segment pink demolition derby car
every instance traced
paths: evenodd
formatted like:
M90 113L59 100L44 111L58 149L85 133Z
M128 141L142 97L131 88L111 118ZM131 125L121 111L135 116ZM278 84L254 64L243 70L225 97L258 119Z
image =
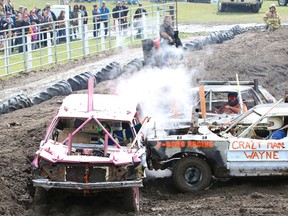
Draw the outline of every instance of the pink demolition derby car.
M124 195L122 207L129 211L134 211L139 210L139 189L142 185L143 172L141 160L144 152L141 145L142 129L149 118L144 118L143 122L140 122L137 112L137 104L129 99L114 95L107 95L93 94L93 80L89 79L88 95L84 94L75 94L67 96L64 100L58 112L49 126L44 140L41 141L39 149L32 164L34 169L33 184L38 190L59 189L82 192L86 195L102 190L122 190Z

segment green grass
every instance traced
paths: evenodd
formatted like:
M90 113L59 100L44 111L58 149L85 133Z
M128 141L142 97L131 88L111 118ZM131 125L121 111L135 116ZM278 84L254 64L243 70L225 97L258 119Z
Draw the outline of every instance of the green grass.
M33 70L37 70L39 68L48 67L52 65L49 62L48 51L47 47L43 47L43 48L32 51L32 60ZM66 43L56 44L56 49L52 44L51 53L53 63L55 63L57 57L57 63L65 63L69 61L68 58L67 45ZM19 53L15 52L10 58L10 67L9 65L10 72L16 72L24 70L24 53ZM70 43L70 47L71 53L70 58L73 59L82 58L84 54L83 51L83 42L79 40L75 40ZM102 52L101 38L97 40L93 38L88 40L89 53L90 55L95 54ZM110 41L106 39L105 43L106 51L109 47L109 50L116 48L116 37L110 37L111 43L110 47ZM129 47L140 43L140 39L136 39L132 44L129 37L122 42L126 45L129 41ZM5 62L4 55L0 52L0 65L4 66ZM1 67L0 72L0 76L5 74L5 69ZM26 52L26 59L28 59L28 55ZM55 55L56 52L56 57Z
M217 10L217 3L208 4L194 3L190 3L178 2L178 17L179 23L183 23L212 24L221 24L256 23L263 23L263 18L264 14L268 9L269 5L272 3L277 3L274 1L264 1L262 7L258 13L253 13L248 10L240 9L232 9L226 12L219 13ZM288 7L283 7L277 6L277 10L281 17L282 21L288 21Z

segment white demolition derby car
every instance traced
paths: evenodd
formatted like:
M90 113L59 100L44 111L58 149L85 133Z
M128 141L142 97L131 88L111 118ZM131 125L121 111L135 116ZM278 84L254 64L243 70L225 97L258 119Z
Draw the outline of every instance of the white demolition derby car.
M169 129L153 127L147 135L146 140L147 161L148 168L158 170L171 169L174 183L179 190L183 192L190 192L205 189L210 185L212 177L221 178L257 176L276 176L287 175L288 167L288 139L287 135L288 121L288 105L286 96L286 104L279 101L275 103L257 105L241 115L229 124L225 126L222 124L217 125L209 124L207 125L203 124L196 128L191 123L191 127L184 128L184 127Z
M32 164L34 169L33 184L38 190L60 189L81 192L85 195L91 194L100 190L121 190L124 196L122 207L130 211L139 210L139 189L142 185L143 172L141 162L143 151L140 141L139 143L143 123L147 122L147 117L141 123L137 114L137 103L122 97L113 95L107 95L93 94L93 81L89 80L89 87L88 94L75 94L67 96L64 100L59 110L47 130L46 136L41 142L39 149Z
M201 86L203 93L203 101L205 101L205 117L206 123L217 123L231 121L244 111L239 109L239 112L233 112L233 110L227 109L223 109L222 112L217 112L222 109L224 104L227 104L229 94L238 94L238 106L242 100L248 110L257 105L276 102L276 99L262 86L258 84L258 80L250 81L240 81L238 86L236 81L215 81L201 80L203 81L198 81L199 87L191 88L182 93L181 97L172 99L167 107L169 107L168 114L168 118L164 119L157 119L157 124L166 128L185 128L191 124L191 120L197 115L203 118L198 120L203 122L204 114L202 109L204 108L200 102ZM240 96L241 96L241 101L239 100Z

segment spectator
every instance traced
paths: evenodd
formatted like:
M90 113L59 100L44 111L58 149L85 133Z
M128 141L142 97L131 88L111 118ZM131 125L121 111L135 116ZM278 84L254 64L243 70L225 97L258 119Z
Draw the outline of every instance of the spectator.
M5 14L5 10L3 0L0 0L0 19L1 21L3 16L4 18Z
M143 26L143 22L142 17L143 15L147 16L147 12L143 7L142 9L142 4L139 4L139 7L135 12L134 18L135 26L137 29L136 38L142 38Z
M267 30L272 31L279 28L281 25L281 21L280 16L277 12L276 10L276 6L275 4L271 4L269 7L269 9L264 15L263 19L266 24L266 29L269 29Z
M42 46L47 46L47 32L48 34L51 30L52 28L52 22L53 22L52 18L48 16L48 12L47 11L43 11L42 14L42 19L40 21L41 25L42 24L40 29L41 35L41 42Z
M13 29L14 27L14 22L12 18L11 19L11 15L12 15L10 11L7 11L6 14L6 16L2 18L1 24L1 28L0 30L4 30ZM7 31L6 31L2 33L2 36L6 36L4 37L9 38L12 36L11 33L10 31L10 33Z
M84 5L80 5L79 10L80 8L81 16L82 18L83 16L83 22L84 26L86 24L88 24L88 14L85 6Z
M54 22L57 21L57 18L54 12L50 10L52 9L51 8L49 4L46 4L46 10L47 12L49 17L51 17Z
M11 1L12 0L7 0L4 6L5 6L5 11L7 12L8 11L12 14L14 15L15 13L14 7Z
M107 36L108 32L108 22L110 10L106 7L106 2L104 1L102 2L102 6L99 10L101 15L100 18L101 22L105 23L104 24L105 32L105 37Z
M24 48L23 42L24 43L26 44L26 37L22 37L26 35L27 35L29 30L29 26L30 24L28 20L28 15L23 15L20 13L18 13L16 21L14 26L17 28L15 32L16 37L15 41L15 45L18 45L18 51L19 53L23 52ZM24 42L23 39L23 38L25 38ZM26 47L25 45L25 49L26 51ZM23 36L23 31L24 33L24 35ZM24 31L23 30L24 27Z
M122 20L123 26L122 30L123 29L127 29L128 17L127 18L128 14L129 11L125 1L122 1L123 16L123 22Z
M34 22L37 24L41 23L40 22L40 21L37 15L36 14L35 9L33 9L30 11L29 18L31 23Z
M40 24L40 20L42 19L42 13L40 8L36 7L33 9L35 10L35 14L38 18Z
M93 28L94 26L93 36L96 37L99 35L100 23L100 12L98 7L99 6L95 4L94 6L93 4L92 16L93 14Z
M35 25L37 24L37 23L33 21L31 23L30 30L32 46L32 50L34 50L38 48L39 34L39 27Z
M64 42L66 42L66 31L65 16L65 11L63 10L61 10L60 15L58 17L58 21L62 21L63 22L58 22L58 29L59 43Z
M74 5L72 13L71 12L72 18L71 16L72 20L71 23L73 27L73 32L76 40L77 36L78 26L78 16L79 8L77 4L75 5Z
M24 11L24 7L20 5L18 11L17 10L16 14L17 16L20 12L23 16Z
M29 8L25 7L23 9L23 19L24 17L25 14L29 16L28 9Z
M114 20L114 26L116 31L116 28L118 28L118 30L121 30L122 26L122 20L123 14L122 16L123 11L122 6L120 1L118 1L116 2L116 6L117 7L113 8L112 12L112 16ZM117 23L117 27L116 25Z

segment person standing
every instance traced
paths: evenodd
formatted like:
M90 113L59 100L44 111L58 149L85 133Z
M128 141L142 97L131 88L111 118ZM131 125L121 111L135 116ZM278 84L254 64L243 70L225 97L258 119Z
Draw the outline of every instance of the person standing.
M29 18L29 19L31 23L34 22L37 24L41 23L40 22L39 18L36 14L35 9L33 9L30 11Z
M71 25L73 26L72 30L73 28L73 31L75 39L77 38L78 24L79 23L78 20L78 16L79 8L77 4L75 6L74 4L73 10L71 14L71 20L72 18Z
M6 30L15 28L14 27L14 22L11 16L12 15L10 11L8 11L7 10L6 15L3 19L2 17L1 24L1 28L2 26L1 30ZM3 31L3 36L7 37L5 38L9 38L13 35L10 35L9 31L5 31L4 33Z
M53 19L49 16L47 11L46 10L42 12L43 14L41 15L43 15L41 20L40 21L41 25L42 23L40 31L42 32L41 35L42 46L47 46L47 34L50 34L52 27L52 25Z
M58 23L58 29L59 29L58 31L59 43L65 42L66 40L66 29L65 18L66 12L63 10L61 10L60 15L58 17L58 21L62 21Z
M142 8L142 4L139 4L139 8L135 11L134 19L135 21L135 25L137 29L136 38L142 38L143 26L143 21L142 19L143 15L147 16L147 12L146 9Z
M5 16L5 11L4 4L3 0L0 0L0 21L2 18L3 17Z
M93 36L96 37L99 35L100 23L100 12L98 7L99 6L95 4L94 6L93 4L92 16L93 14L93 26L94 30L93 32Z
M79 8L81 15L81 17L83 18L83 22L84 26L86 24L88 24L88 14L85 6L84 5L80 5Z
M28 19L29 18L27 14L22 15L22 14L19 13L16 21L14 26L17 28L16 33L17 36L15 40L15 44L16 42L18 46L19 44L18 49L19 53L21 53L25 50L26 52L27 48L26 44L27 42L26 35L28 34L29 30L30 23ZM24 36L22 30L24 27Z
M269 7L269 10L266 12L265 13L263 19L266 24L266 29L270 31L272 31L279 28L281 26L281 22L280 15L277 13L276 6L275 4L271 4Z
M13 16L15 13L14 6L13 5L11 1L12 0L7 0L4 6L5 6L5 11L8 12L9 11Z
M113 8L112 12L112 16L114 20L114 23L115 31L117 27L119 31L120 29L121 31L122 23L122 11L123 13L121 3L122 2L118 1L116 2L116 6L117 7Z
M46 8L45 8L47 12L49 17L51 17L54 22L57 21L57 18L54 12L50 10L52 9L51 8L49 4L46 4Z
M127 29L128 17L127 18L128 14L129 11L125 1L122 1L123 18L122 19L123 26L122 29Z
M165 16L163 22L163 23L160 27L160 36L161 44L166 45L174 45L174 31L172 27L172 20L170 16Z
M104 1L102 2L102 6L99 10L101 15L100 18L101 22L105 23L104 24L105 32L105 37L107 36L108 32L108 23L110 10L106 7L106 2Z

